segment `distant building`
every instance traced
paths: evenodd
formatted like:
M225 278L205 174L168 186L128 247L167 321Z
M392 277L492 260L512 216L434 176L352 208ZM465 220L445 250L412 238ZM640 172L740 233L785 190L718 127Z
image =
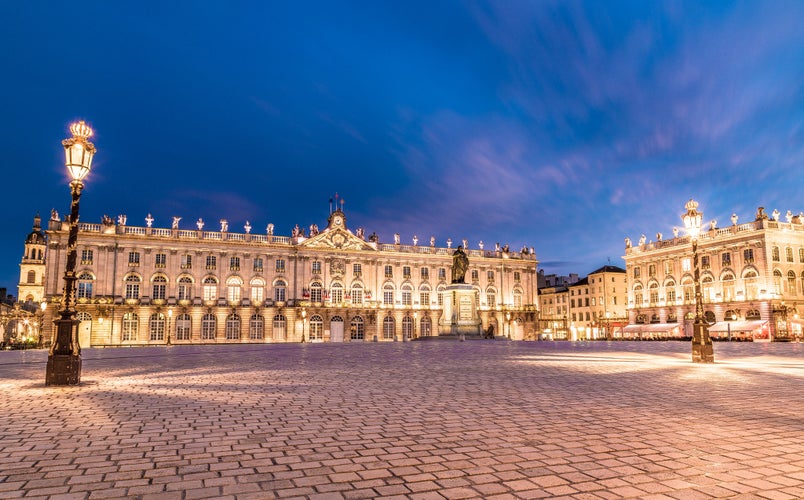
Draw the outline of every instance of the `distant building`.
M453 248L436 247L434 237L429 245L410 244L380 243L374 234L365 239L364 230L349 231L343 210L333 211L323 231L312 225L308 234L297 226L290 236L273 235L273 224L262 234L253 234L247 222L242 233L229 231L228 221L220 220L220 229L211 230L199 219L195 229L180 229L178 216L169 228L152 227L153 217L147 217L145 227L127 225L127 217L105 218L101 224L79 223L77 266L77 313L81 346L290 342L308 341L325 342L395 341L438 334L438 324L450 279ZM470 261L465 281L473 286L483 329L493 326L496 334L509 333L514 340L534 335L537 323L537 259L532 250L508 251L507 247L493 250L466 249ZM50 303L45 312L45 341L49 342L62 293L69 227L54 212L44 234L36 217L33 231L26 240L19 289L21 297Z
M539 289L539 320L537 338L549 340L570 340L569 321L569 294L567 286L546 286Z
M570 303L570 339L575 340L592 340L617 338L621 336L621 329L628 324L627 309L628 288L625 269L616 266L606 265L592 272L585 278L568 287Z
M788 212L782 221L777 210L769 217L760 206L753 221L739 224L737 214L731 216L731 225L719 228L714 220L701 230L698 240L698 248L705 318L710 325L712 338L749 338L757 340L785 340L801 336L804 307L804 215ZM690 238L675 231L672 239L663 239L659 233L655 242L646 242L644 235L636 246L627 238L625 252L626 270L629 280L628 303L629 326L625 330L625 336L691 336L693 319L695 315L694 268Z
M575 283L579 280L578 274L572 273L566 276L562 276L554 274L545 274L544 269L538 271L538 288L555 287L565 287Z

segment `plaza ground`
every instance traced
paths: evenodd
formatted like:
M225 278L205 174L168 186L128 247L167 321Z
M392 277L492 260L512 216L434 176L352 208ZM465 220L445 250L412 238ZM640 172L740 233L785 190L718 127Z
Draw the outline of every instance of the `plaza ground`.
M791 499L804 497L804 344L716 343L716 365L695 365L690 362L690 345L678 342L625 342L605 343L473 341L344 344L244 345L86 349L80 387L44 387L46 351L0 351L0 498L297 498L316 499L359 498L750 498Z

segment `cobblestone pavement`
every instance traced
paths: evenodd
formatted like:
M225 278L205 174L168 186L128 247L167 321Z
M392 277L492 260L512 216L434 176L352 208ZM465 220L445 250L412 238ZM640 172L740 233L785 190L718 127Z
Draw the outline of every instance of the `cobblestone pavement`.
M86 349L80 387L44 387L46 351L0 352L0 498L268 498L586 498L804 498L804 344L715 344L716 365L692 365L687 342L595 343L476 341L344 344L260 345Z

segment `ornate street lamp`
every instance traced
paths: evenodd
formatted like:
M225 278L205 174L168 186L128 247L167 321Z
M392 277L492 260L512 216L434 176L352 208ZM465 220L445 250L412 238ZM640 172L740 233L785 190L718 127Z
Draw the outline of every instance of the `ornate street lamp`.
M81 363L81 353L78 341L78 329L79 321L75 319L76 313L76 276L75 272L77 251L78 224L80 195L84 186L83 180L90 171L92 160L97 148L87 139L93 135L92 129L82 120L70 126L72 137L62 141L66 157L65 165L71 178L70 186L72 195L71 212L69 218L69 229L67 258L62 299L58 319L54 321L56 328L56 337L50 348L46 371L46 385L76 385L80 383Z
M700 232L703 213L697 211L698 203L691 199L685 205L687 212L681 216L692 243L693 262L694 272L694 284L696 308L693 330L692 351L692 363L714 363L713 347L704 315L701 288L699 264L697 249L698 236Z

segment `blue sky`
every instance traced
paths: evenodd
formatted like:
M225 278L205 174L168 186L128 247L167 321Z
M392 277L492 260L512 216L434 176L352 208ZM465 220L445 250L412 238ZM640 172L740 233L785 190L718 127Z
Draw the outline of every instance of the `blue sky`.
M129 225L143 225L148 212L156 218L155 226L168 226L172 216L182 216L181 228L191 228L200 216L213 228L222 217L230 221L230 231L239 231L248 219L258 232L270 222L285 236L294 226L325 225L331 195L342 195L350 227L362 226L388 242L398 232L403 242L435 236L441 247L447 239L534 247L546 273L586 273L608 262L622 266L623 238L672 233L690 196L698 199L705 218L726 226L732 212L749 221L758 206L797 213L804 209L801 199L804 155L804 2L596 2L546 1L451 2L406 0L350 2L149 2L5 2L0 5L3 114L0 130L4 152L5 212L0 233L0 284L15 293L24 239L35 213L68 212L69 195L61 145L70 122L83 118L93 125L98 152L81 201L82 222L99 222L103 215L127 214Z

